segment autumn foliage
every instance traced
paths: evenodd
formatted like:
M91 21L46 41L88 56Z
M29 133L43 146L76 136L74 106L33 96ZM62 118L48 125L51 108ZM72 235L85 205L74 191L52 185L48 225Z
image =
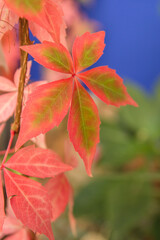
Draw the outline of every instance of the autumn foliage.
M74 147L84 162L86 170L89 176L92 176L91 168L99 139L99 131L100 121L97 107L92 98L92 92L104 102L108 105L113 105L119 107L128 104L137 106L136 102L129 96L121 78L115 71L105 66L98 67L88 70L87 68L94 64L102 56L105 45L104 41L106 33L102 31L94 33L87 32L80 36L76 37L72 49L72 53L67 49L67 45L65 41L65 33L66 25L64 21L63 12L60 0L0 0L1 14L3 29L1 36L2 42L4 35L10 30L14 31L14 26L18 23L18 19L25 19L33 35L37 37L41 43L35 44L28 40L20 46L21 54L22 58L25 51L32 56L35 61L47 68L60 73L65 74L64 78L60 80L50 82L47 80L34 83L29 83L30 75L31 61L28 62L24 72L24 66L21 61L21 67L17 69L10 63L9 66L14 68L12 76L4 75L0 77L0 90L2 93L0 97L0 131L2 132L5 123L14 112L19 100L17 98L21 84L19 80L24 74L24 88L21 92L23 95L23 105L20 123L20 130L15 147L15 152L11 158L7 161L6 160L14 135L17 133L12 128L10 141L0 169L1 173L0 184L0 228L3 232L7 221L11 221L10 212L5 217L3 187L5 187L10 207L13 210L14 220L20 222L19 234L31 234L30 229L35 233L44 234L51 240L54 239L51 226L51 222L56 220L66 208L67 204L73 206L73 195L72 188L64 173L71 170L76 166L71 162L70 164L64 163L60 157L54 152L48 149L37 148L33 145L22 147L27 141L46 133L54 127L59 125L69 111L68 122L68 132L70 140ZM44 185L38 182L36 178L49 178L48 182ZM74 224L74 220L71 207L69 211L72 227ZM91 91L86 91L85 84ZM20 29L25 34L26 29ZM16 45L16 52L20 47Z

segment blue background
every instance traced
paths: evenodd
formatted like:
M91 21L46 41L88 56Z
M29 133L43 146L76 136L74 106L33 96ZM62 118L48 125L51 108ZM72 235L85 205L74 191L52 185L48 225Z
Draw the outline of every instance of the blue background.
M160 74L160 0L95 0L94 4L81 7L83 11L85 11L90 18L98 20L102 25L98 29L106 31L106 46L103 57L98 62L96 65L107 65L112 68L117 70L118 74L125 79L130 79L147 91L151 93Z

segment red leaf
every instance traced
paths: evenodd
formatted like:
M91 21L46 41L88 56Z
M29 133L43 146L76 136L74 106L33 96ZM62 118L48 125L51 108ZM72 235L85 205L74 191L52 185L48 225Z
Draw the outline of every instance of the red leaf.
M12 9L13 11L14 12L21 17L37 16L38 13L39 15L41 11L42 11L44 3L45 0L14 0L3 0L5 1L8 8Z
M51 200L52 210L52 221L55 221L64 211L69 201L71 189L71 187L67 179L64 174L60 174L60 175L50 179L45 186L46 190L47 189L49 196Z
M79 154L82 158L85 164L86 170L89 176L91 176L91 167L96 149L96 146L99 141L99 128L100 122L97 108L94 102L86 90L82 87L78 81L75 82L75 83L71 107L69 115L68 128L70 138L73 144L75 149Z
M0 231L2 231L2 229L4 222L5 215L4 208L4 199L3 190L1 176L1 169L0 172Z
M74 42L72 54L73 54L74 63L75 67L75 71L78 72L92 65L100 58L103 53L104 48L105 46L104 41L105 33L104 31L100 31L102 32L92 33L87 32L81 36L76 38L75 42Z
M1 29L0 34L0 41L1 39L6 32L13 29L15 24L18 22L18 17L7 8L6 5L3 0L1 0L0 3L0 31Z
M16 232L16 233L9 236L4 239L6 240L32 240L31 235L26 229L21 229L20 231Z
M14 83L8 79L2 76L0 76L0 91L9 92L17 90L17 89Z
M15 72L15 71L19 64L20 54L19 47L19 43L17 40L17 33L15 30L15 28L14 28L11 30L6 32L1 41L2 49L4 55L5 61L1 57L1 61L7 65L5 68L5 71L1 73L4 75L9 79L12 79L13 81L13 76ZM8 20L6 20L7 25L8 24ZM18 16L17 18L17 23L18 21ZM2 65L2 62L1 63L0 65ZM1 19L0 22L1 24ZM13 25L13 22L12 23Z
M78 76L91 90L94 93L103 101L108 104L114 105L118 107L122 105L130 104L131 105L137 106L136 102L131 98L127 92L126 87L124 86L122 78L119 77L114 70L111 69L106 66L102 66L104 67L98 67L85 72L78 75Z
M30 95L22 114L22 120L20 132L16 145L16 150L28 140L40 134L41 133L45 133L51 129L55 126L58 126L67 113L70 104L72 91L72 78L57 81L40 86Z
M72 169L72 167L68 165L63 163L60 158L57 154L50 150L45 149L37 148L36 149L34 145L32 145L21 149L11 157L5 165L6 167L10 168L27 175L34 177L44 178L48 177L52 177L56 175Z
M11 117L15 109L16 105L17 96L17 92L12 92L14 93L8 93L1 95L0 96L0 122L6 121L9 117Z
M73 68L72 59L69 52L68 51L63 45L46 41L45 41L41 44L39 44L24 46L20 48L22 49L30 54L38 63L43 65L43 66L56 71L69 74L73 72Z
M34 231L39 233L44 234L51 240L53 240L54 239L52 231L50 219L51 219L50 209L51 209L50 203L46 190L41 185L41 184L28 178L15 174L5 169L4 170L4 174L7 194L8 198L11 198L11 204L14 212L17 218L20 219L23 224Z
M6 4L7 4L8 8L12 9L14 13L15 13L21 17L24 17L36 23L40 26L45 29L50 33L52 37L55 42L59 42L60 40L60 32L62 27L65 28L65 26L63 18L63 12L60 4L59 1L53 0L26 0L5 0Z
M60 42L60 36L62 32L65 32L66 25L65 25L63 13L61 3L60 5L60 1L55 0L49 1L51 0L46 0L45 3L44 7L43 12L41 15L42 17L40 18L41 22L37 21L37 23L48 31L52 37L55 42Z

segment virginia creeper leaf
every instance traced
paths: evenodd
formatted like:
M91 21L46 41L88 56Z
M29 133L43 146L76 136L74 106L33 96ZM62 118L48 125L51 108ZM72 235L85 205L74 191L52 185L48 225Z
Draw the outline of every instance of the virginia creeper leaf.
M59 43L61 39L60 38L61 34L66 32L65 31L66 26L64 20L64 15L62 9L62 7L59 0L55 0L49 1L51 0L45 0L45 2L41 19L41 22L37 21L37 22L41 27L46 29L50 34L55 42Z
M50 210L51 208L49 199L46 191L44 187L41 186L41 184L35 181L25 177L15 174L11 172L6 169L4 169L4 174L7 194L8 198L10 198L12 208L17 218L20 219L23 224L34 231L39 233L44 234L51 240L55 239L54 238L53 235L50 221L51 217Z
M17 219L14 213L10 203L10 199L7 199L6 210L6 214L3 226L2 232L0 232L0 239L7 235L11 235L15 233L15 232L19 232L23 227L23 225L20 220Z
M60 174L60 175L50 179L45 186L46 190L47 189L49 196L51 200L52 210L52 221L55 221L64 211L69 201L71 187L67 179L64 174Z
M31 233L28 233L30 232L25 229L23 227L20 231L16 232L13 234L5 238L5 240L32 240Z
M72 79L70 78L53 82L40 86L30 95L23 112L22 113L22 120L20 132L16 145L16 150L28 140L40 134L41 133L45 133L51 129L55 126L58 126L67 113L70 104L72 92Z
M1 95L0 96L0 122L6 121L9 117L11 117L15 109L16 105L17 92L12 92L14 93L8 93Z
M92 33L87 32L81 36L76 38L75 43L74 41L72 53L75 67L75 71L78 72L92 65L100 58L103 53L104 48L105 46L104 42L105 32L103 31L99 31L101 32L94 33L90 34Z
M43 5L44 4L44 0L5 0L6 4L7 4L8 8L12 9L13 11L14 12L21 17L26 17L30 15L36 15L42 11Z
M55 43L45 41L41 44L38 44L20 47L22 49L30 54L39 64L43 65L43 66L56 71L64 73L72 73L73 71L73 67L72 60L70 54L66 48L63 45Z
M18 22L18 17L11 11L7 7L4 1L2 0L0 2L0 31L1 29L0 34L0 41L1 39L6 32L13 29L15 24Z
M59 1L53 0L5 0L6 4L7 4L8 8L12 9L12 11L21 17L24 17L31 21L32 21L48 31L52 37L55 42L60 42L60 33L62 28L66 29L65 28L65 27L62 8Z
M5 77L1 76L0 77L0 91L9 92L17 90L17 89L14 83Z
M0 231L1 233L4 221L5 216L4 207L4 199L3 190L1 176L1 169L0 172Z
M32 145L21 149L11 157L5 165L7 167L15 170L22 173L33 177L37 177L42 178L51 177L61 173L72 169L72 167L68 165L63 163L58 155L54 152L50 150L46 149L37 148L36 149L34 145Z
M99 128L100 122L97 108L94 102L88 93L81 85L78 81L76 81L73 94L71 107L69 115L68 127L69 135L75 149L83 159L88 175L91 176L91 167L93 160L94 155L96 150L96 146L99 141Z
M124 86L122 78L119 77L114 70L111 69L106 66L101 66L103 67L97 67L90 70L82 73L78 75L78 76L88 87L94 93L103 101L108 104L114 105L118 107L122 105L130 104L131 105L137 106L136 102L131 98L127 92L126 87Z
M1 72L2 76L4 73L5 77L7 77L13 80L13 76L19 64L20 54L19 47L19 43L17 40L17 33L15 30L15 28L14 28L11 30L6 32L1 40L1 44L4 56L4 61L2 57L1 58L0 65L4 66L5 67L4 72ZM0 24L1 23L2 20L0 20ZM8 20L6 20L7 22L8 24ZM18 17L17 20L18 22ZM3 65L2 63L3 60Z

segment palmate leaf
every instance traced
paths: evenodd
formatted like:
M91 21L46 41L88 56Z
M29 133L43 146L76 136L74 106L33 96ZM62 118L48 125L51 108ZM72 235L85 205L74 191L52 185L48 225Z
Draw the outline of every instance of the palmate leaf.
M118 107L124 105L128 104L132 105L137 106L136 102L131 98L127 92L126 88L123 84L123 80L117 75L115 71L111 69L106 66L102 66L104 67L100 67L94 68L88 71L78 74L78 76L88 87L94 93L103 101L108 104L114 105Z
M95 153L96 149L96 146L99 141L99 128L100 122L97 108L94 102L90 96L87 92L81 85L77 80L75 83L73 94L71 107L69 115L68 126L69 135L72 142L76 150L82 158L84 162L88 175L91 176L91 167Z
M72 92L72 79L70 78L68 79L60 80L37 87L35 91L30 95L25 108L22 114L22 120L21 127L18 139L16 145L16 150L28 140L40 134L41 133L45 133L51 129L55 126L58 126L67 113L70 104Z
M24 46L20 48L27 52L39 63L48 68L59 72L66 73L72 73L73 71L73 65L71 57L68 51L63 45L45 41L41 44L37 44L28 46Z
M35 181L25 177L15 174L11 172L6 169L4 169L4 173L6 189L8 198L10 198L12 208L17 218L20 219L23 224L34 231L34 232L38 232L42 234L45 234L50 240L54 240L54 239L51 226L51 207L49 198L47 192L44 187L41 186L41 184Z
M0 231L1 233L4 221L5 216L4 207L4 199L3 190L1 176L1 169L0 172Z
M103 31L99 31L101 32L94 33L90 34L92 33L87 32L81 36L76 38L74 43L72 52L74 63L76 73L92 65L100 58L103 53L103 51L105 46L104 42L105 32Z
M36 149L34 145L32 145L21 149L10 158L5 165L7 167L27 175L34 177L43 178L52 177L56 175L72 169L72 167L68 165L63 163L58 155L54 152L50 150L46 149L37 148Z
M72 75L73 80L79 78L102 100L106 103L118 106L129 104L131 105L138 106L137 105L127 92L122 80L115 72L107 67L101 67L81 73L77 73L90 66L98 60L102 54L105 46L104 41L105 33L103 31L91 34L87 32L81 36L77 37L73 45L73 49L72 53L73 57L73 62L69 52L63 45L57 43L45 42L30 46L26 46L20 47L25 51L26 51L34 57L36 61L46 67L59 72L70 74ZM72 97L72 104L69 116L68 129L71 141L73 143L74 147L84 161L88 175L91 175L91 168L97 144L99 141L99 126L100 122L97 109L93 101L87 92L76 80L74 91ZM26 105L24 112L22 116L23 120L16 148L18 148L29 139L42 133L46 132L56 125L58 125L65 115L59 119L58 124L54 123L56 121L51 113L51 104L48 106L48 101L44 100L46 99L45 86L43 90L39 88L36 93L31 95L30 99ZM66 95L68 95L68 108L69 106L69 100L71 97L72 88L71 84L68 91L69 95L66 90ZM61 91L61 87L59 86L57 80L57 86L53 87L53 91ZM49 98L55 99L55 94L51 93L52 86L49 90ZM61 100L56 102L64 101L64 104L67 103L63 96L64 92L59 94ZM59 105L55 104L53 108L55 116L57 115L57 109ZM51 116L50 121L47 119L49 115ZM49 110L44 110L44 106L48 108ZM67 112L67 108L64 105L64 108ZM64 82L68 80L60 80Z

